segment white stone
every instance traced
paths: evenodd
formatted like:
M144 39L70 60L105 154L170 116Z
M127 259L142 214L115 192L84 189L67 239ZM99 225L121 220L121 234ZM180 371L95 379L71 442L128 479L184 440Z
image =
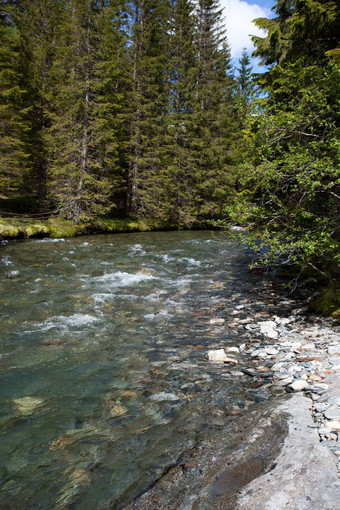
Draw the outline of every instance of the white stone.
M239 351L242 352L246 349L246 344L244 343L239 346Z
M334 355L340 354L340 345L333 345L328 347L328 354L333 356Z
M240 351L241 350L237 347L228 347L226 350L227 353L239 353Z
M301 379L298 379L292 383L291 386L294 391L301 391L305 389L309 386L307 382L305 380Z
M210 362L223 364L224 363L232 363L236 364L239 363L235 359L228 357L224 349L218 349L216 350L209 350L208 353L208 358Z
M261 333L265 333L265 332L273 329L277 326L276 325L275 321L264 321L259 323L260 327Z
M340 408L337 406L332 406L325 410L324 414L327 419L334 420L340 420Z
M325 435L331 433L331 429L330 428L325 426L321 426L318 431L320 435Z
M209 324L212 325L223 325L225 322L226 321L222 318L212 318L211 320L210 318Z
M266 349L265 347L265 352L269 355L275 355L279 353L279 350L274 347L267 347Z
M288 376L279 380L275 383L281 386L286 386L290 384L294 381L294 377L292 376Z
M291 319L287 318L281 318L276 316L275 319L275 321L276 323L282 325L280 326L284 326L290 323L291 321Z
M313 343L305 343L301 345L301 348L304 350L314 350L315 348L315 344Z
M339 431L340 429L340 421L338 420L335 420L331 421L327 421L325 426L333 431Z

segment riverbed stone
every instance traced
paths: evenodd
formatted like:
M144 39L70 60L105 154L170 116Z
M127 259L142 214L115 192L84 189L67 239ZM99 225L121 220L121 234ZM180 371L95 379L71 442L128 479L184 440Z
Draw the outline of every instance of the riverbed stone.
M227 355L224 349L216 349L214 350L209 350L208 353L208 358L210 362L215 363L221 364L228 363L232 363L236 364L239 362L235 359L227 356Z
M123 406L121 404L117 404L111 408L110 411L110 415L113 417L119 417L124 415L127 413L127 409Z
M219 326L223 325L225 323L225 319L221 318L213 317L215 318L210 319L209 323L210 325Z
M340 420L334 420L332 421L327 421L326 423L326 427L333 431L340 431Z
M179 398L176 394L172 393L165 392L162 392L155 394L150 397L150 400L158 402L165 401L178 401L179 399Z
M240 351L241 350L237 347L228 347L227 349L226 347L226 352L229 353L239 353Z
M328 347L328 354L332 356L336 355L340 355L340 344L338 345L333 345Z
M15 406L20 413L25 416L28 416L32 414L39 409L40 409L44 402L42 399L35 397L30 396L26 396L24 397L18 398L13 400L13 402Z
M301 391L305 389L309 386L308 382L303 379L298 379L292 383L291 386L294 391Z

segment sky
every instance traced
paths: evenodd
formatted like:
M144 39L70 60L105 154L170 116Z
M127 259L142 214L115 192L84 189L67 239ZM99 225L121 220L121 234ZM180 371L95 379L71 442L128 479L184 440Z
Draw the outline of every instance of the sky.
M264 35L252 22L253 19L261 17L273 17L271 9L276 0L220 0L221 5L224 9L224 16L226 21L227 35L228 41L231 48L231 54L234 65L237 65L238 60L241 55L243 48L246 48L250 55L254 48L249 35ZM257 63L253 61L254 71L259 71Z

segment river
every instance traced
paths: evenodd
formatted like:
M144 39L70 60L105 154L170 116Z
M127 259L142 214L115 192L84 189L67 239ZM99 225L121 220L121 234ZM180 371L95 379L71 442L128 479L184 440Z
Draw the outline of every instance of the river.
M91 236L68 239L47 239L5 243L0 247L1 305L0 355L1 398L1 471L0 506L7 509L68 508L77 509L114 508L142 491L184 452L190 450L208 430L226 427L228 410L242 412L262 398L249 385L249 377L243 376L238 367L215 365L207 361L207 350L224 346L239 346L244 340L242 329L210 325L210 319L239 313L250 301L253 314L264 304L256 301L257 283L268 276L250 276L246 266L250 259L224 233L201 231L197 232L165 232Z

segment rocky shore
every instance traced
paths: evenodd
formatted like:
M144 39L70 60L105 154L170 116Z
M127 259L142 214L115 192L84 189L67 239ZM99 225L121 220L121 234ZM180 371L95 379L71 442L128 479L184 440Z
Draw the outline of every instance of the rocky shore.
M295 309L289 317L274 316L271 320L247 323L242 326L258 335L260 341L239 347L240 355L255 360L259 371L271 369L272 385L282 387L288 392L298 394L279 407L275 411L288 413L289 432L275 465L274 469L250 482L239 494L237 508L241 510L280 510L286 508L293 509L334 510L338 508L340 497L340 408L340 340L339 329L332 320L318 317L304 315L307 309Z
M238 409L233 409L235 448L225 447L226 441L222 431L218 438L211 439L183 457L131 504L120 508L147 510L173 509L184 510L287 510L335 510L339 508L340 492L340 329L334 320L310 314L306 306L301 306L301 301L276 295L273 282L266 281L262 300L258 302L258 293L241 300L235 295L235 308L228 307L228 313L212 311L209 323L212 332L225 331L225 342L209 344L206 353L207 363L223 373L228 366L232 377L239 378L249 377L256 404L248 409L247 416L237 416ZM230 343L228 339L234 337L237 332L244 343Z
M288 317L273 316L273 320L245 323L245 319L236 320L236 324L241 324L260 338L242 345L238 348L234 347L220 350L220 360L224 363L229 361L222 361L223 357L238 354L242 357L246 356L256 362L259 377L265 375L268 380L267 372L270 368L272 381L270 385L282 387L288 392L302 392L311 399L311 408L314 420L314 427L318 430L320 441L324 444L333 452L338 463L338 473L340 477L340 332L339 327L334 326L334 321L316 316L309 316L307 321L304 315L305 309L297 309ZM270 386L266 385L262 390L264 400ZM257 373L251 374L256 377Z

